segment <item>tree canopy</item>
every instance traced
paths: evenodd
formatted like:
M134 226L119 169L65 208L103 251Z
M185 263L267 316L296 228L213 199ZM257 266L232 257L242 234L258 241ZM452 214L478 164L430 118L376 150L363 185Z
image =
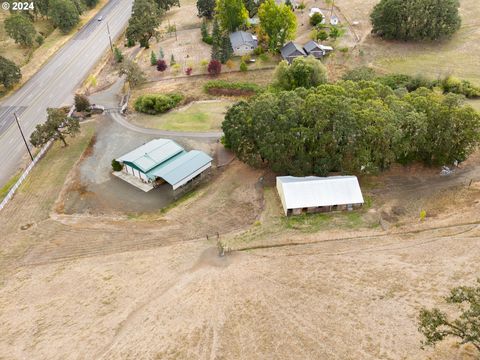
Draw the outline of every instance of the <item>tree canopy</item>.
M444 96L423 88L399 97L387 86L371 81L343 81L336 84L325 84L309 89L300 88L290 91L264 93L247 101L239 102L229 109L222 124L225 145L233 150L240 159L254 166L262 164L268 164L275 172L300 176L309 175L325 176L330 172L349 172L358 173L362 171L376 172L388 168L393 162L408 163L419 161L429 164L443 164L465 160L478 144L480 137L480 115L469 106L463 106L459 96L451 94Z
M284 90L291 90L300 87L309 88L317 86L326 82L327 80L327 72L325 66L318 60L312 56L305 57L307 58L299 57L294 59L290 66L285 60L279 63L275 71L274 78L274 86Z
M36 31L31 20L24 15L17 13L11 15L5 20L4 25L6 33L17 43L21 45L31 47L33 43Z
M248 17L248 13L242 0L217 0L216 12L216 16L223 31L232 32L236 31L247 23Z
M139 42L142 47L148 48L148 45L151 38L157 34L157 27L160 25L161 17L164 11L158 7L154 0L135 0L132 9L132 15L129 20L126 32L126 36L128 40L134 43Z
M449 37L460 28L461 20L458 12L459 4L459 0L381 0L374 8L370 16L373 27L372 32L387 39L412 40L434 40L445 37Z
M45 123L37 125L30 138L30 142L36 147L42 146L51 140L61 140L66 147L67 145L66 138L67 134L73 137L80 132L80 125L78 120L67 116L67 115L63 109L51 108L47 108L47 119Z
M260 30L267 38L268 46L271 51L279 51L286 41L294 38L296 33L297 23L296 17L289 6L282 4L278 5L272 0L267 0L258 8L258 14L260 21Z
M165 12L171 9L170 8L175 6L180 7L180 1L178 0L155 0L156 3L160 10L161 10L164 12Z
M119 75L126 75L127 80L133 88L138 85L146 81L144 72L141 69L138 64L131 60L126 60L121 63Z
M421 309L419 317L419 330L425 337L424 345L434 345L438 342L448 337L452 337L458 339L462 344L471 343L480 352L480 279L477 279L478 286L461 286L452 289L449 296L444 299L449 304L456 305L459 310L460 314L456 319L449 319L446 313L436 308L431 310Z
M59 28L62 32L67 33L73 29L75 25L77 25L80 19L78 10L74 3L70 0L50 0L48 7L49 15L51 19L54 26Z
M20 81L21 77L22 77L20 68L13 62L9 60L2 56L0 56L0 83L4 85L4 87L8 89Z
M198 16L202 17L206 17L208 19L212 19L214 15L215 10L216 2L215 0L197 0L197 2Z

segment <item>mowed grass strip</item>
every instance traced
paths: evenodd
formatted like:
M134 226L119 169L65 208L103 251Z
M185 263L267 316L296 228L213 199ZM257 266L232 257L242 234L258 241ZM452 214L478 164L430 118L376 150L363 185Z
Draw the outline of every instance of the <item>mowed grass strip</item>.
M9 181L1 188L0 189L0 202L7 196L10 190L18 180L20 178L21 174L21 172L18 172L18 173L11 177Z
M226 111L233 103L229 101L218 101L213 102L198 102L177 110L173 110L165 114L159 115L154 115L136 114L133 118L133 122L144 127L172 131L182 131L203 132L220 130Z

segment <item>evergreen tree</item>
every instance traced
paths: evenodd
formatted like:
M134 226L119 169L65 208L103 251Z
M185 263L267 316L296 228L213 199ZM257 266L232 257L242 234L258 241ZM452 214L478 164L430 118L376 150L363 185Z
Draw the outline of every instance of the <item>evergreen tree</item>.
M212 32L212 49L211 58L215 60L220 60L221 58L222 36L220 29L219 24L216 18L214 20Z
M172 52L170 62L170 66L172 66L176 64L176 62L173 54Z
M220 60L222 64L224 64L232 57L233 53L233 51L229 36L229 35L225 33L222 37L222 43L220 56Z
M150 60L151 66L153 66L157 65L157 62L158 60L156 55L153 50L151 53Z
M160 47L159 52L159 59L164 59L164 55L163 48Z

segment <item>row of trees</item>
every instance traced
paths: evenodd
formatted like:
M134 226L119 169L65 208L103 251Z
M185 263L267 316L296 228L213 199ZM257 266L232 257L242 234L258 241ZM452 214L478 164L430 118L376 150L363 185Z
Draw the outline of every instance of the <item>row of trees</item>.
M163 14L174 6L180 6L179 0L135 0L133 4L131 17L130 17L126 31L127 40L129 45L132 46L138 42L141 47L149 48L149 42L153 37L157 37L158 33L157 29L160 25Z
M309 89L300 88L290 91L268 92L250 100L237 103L227 113L222 126L225 145L234 151L240 159L254 166L268 165L276 172L297 175L326 175L330 172L348 172L359 173L363 171L375 172L386 169L394 162L407 163L419 161L429 164L442 164L465 160L478 144L480 137L480 115L469 106L463 106L461 97L453 94L442 95L425 88L400 96L396 95L389 87L373 81L343 81L336 84L325 84Z
M87 8L91 8L97 5L99 0L37 0L33 2L33 7L19 11L11 11L10 15L5 21L4 26L7 34L19 44L26 47L32 47L36 41L39 45L44 41L42 35L37 33L34 26L34 22L40 17L49 19L54 27L59 28L62 32L67 33L73 29L78 23L81 15ZM10 9L14 8L11 5Z

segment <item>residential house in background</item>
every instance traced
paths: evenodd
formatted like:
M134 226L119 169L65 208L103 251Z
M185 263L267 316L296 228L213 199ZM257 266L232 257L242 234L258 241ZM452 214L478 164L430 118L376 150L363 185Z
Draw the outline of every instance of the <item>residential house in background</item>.
M248 32L242 31L237 31L229 35L233 51L235 56L241 56L249 54L253 52L258 45L258 41L256 36Z
M316 58L318 59L323 57L324 56L329 52L333 51L332 47L319 44L312 40L305 44L304 47L303 47L307 55L312 55Z
M304 57L308 55L306 53L302 46L298 44L291 41L284 45L284 46L281 50L281 55L283 59L290 63L297 57Z

